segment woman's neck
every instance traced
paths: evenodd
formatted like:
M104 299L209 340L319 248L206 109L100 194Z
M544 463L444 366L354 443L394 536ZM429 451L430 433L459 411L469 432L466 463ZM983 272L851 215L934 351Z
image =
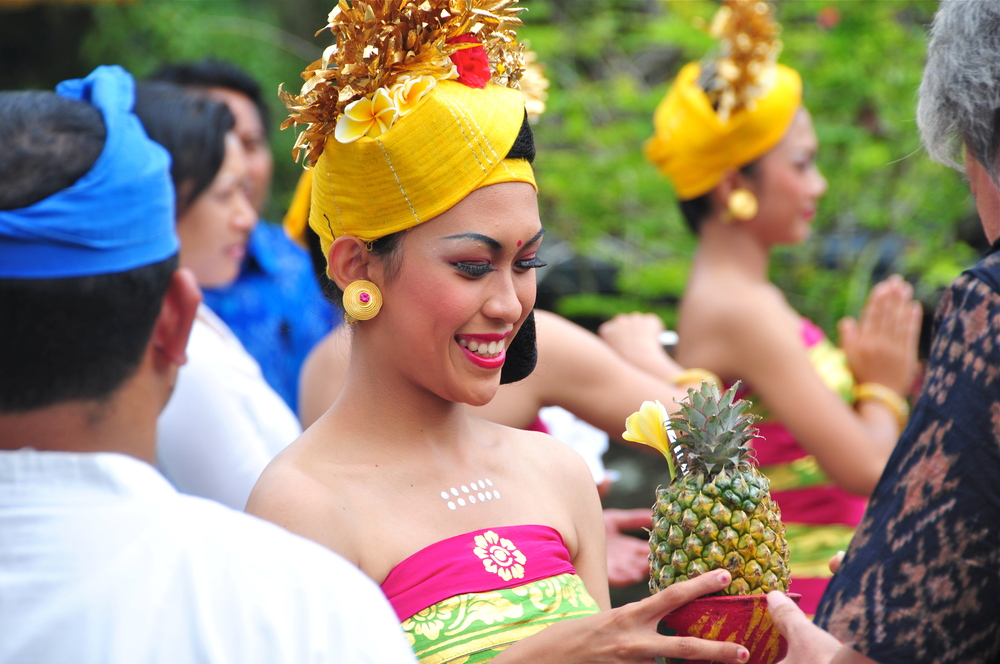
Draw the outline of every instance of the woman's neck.
M718 218L713 217L705 220L699 235L699 244L695 259L695 269L706 267L713 269L724 269L739 273L743 278L758 282L767 282L771 248L763 243L738 222L727 223Z
M472 420L464 404L449 401L413 383L400 374L386 370L384 360L376 363L367 362L364 354L355 347L345 383L339 396L326 416L336 418L339 431L344 434L353 434L367 445L422 450L433 453L446 453L450 450L455 451L473 436Z

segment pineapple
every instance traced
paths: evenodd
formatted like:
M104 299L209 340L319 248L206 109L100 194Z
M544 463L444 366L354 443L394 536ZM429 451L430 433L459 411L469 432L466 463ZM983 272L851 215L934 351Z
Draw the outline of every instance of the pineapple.
M787 592L789 580L789 554L779 509L770 496L768 479L758 472L752 461L749 444L756 435L752 415L743 413L750 404L742 399L734 402L738 383L721 395L716 387L704 382L698 391L690 388L677 416L668 419L665 408L658 402L644 402L642 409L627 420L624 438L656 447L667 457L671 479L669 486L658 488L650 540L650 590L655 593L675 582L689 579L719 567L731 571L732 583L718 595L762 594L774 589Z

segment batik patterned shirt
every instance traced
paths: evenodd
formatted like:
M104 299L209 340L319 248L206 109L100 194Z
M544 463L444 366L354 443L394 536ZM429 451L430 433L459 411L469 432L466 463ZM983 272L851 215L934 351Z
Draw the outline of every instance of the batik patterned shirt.
M831 581L816 616L816 623L880 664L937 662L974 664L1000 661L1000 344L1000 242L982 261L954 282L939 306L924 390L878 484L840 570Z

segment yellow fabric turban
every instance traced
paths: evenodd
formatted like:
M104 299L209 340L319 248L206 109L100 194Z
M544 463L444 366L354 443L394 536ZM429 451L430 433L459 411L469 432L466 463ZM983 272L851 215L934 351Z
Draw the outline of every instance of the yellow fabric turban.
M646 144L646 156L672 183L679 200L688 200L708 193L719 183L727 170L741 167L757 159L777 144L785 134L796 112L801 106L801 79L796 71L776 63L776 73L771 89L757 100L753 108L739 110L726 121L720 120L710 101L697 82L701 70L699 63L690 63L681 69L673 85L654 114L654 135Z
M367 242L411 227L445 212L475 190L488 185L514 181L535 184L532 168L525 159L504 160L518 135L524 119L524 98L521 91L489 83L483 90L448 80L442 80L404 117L377 138L363 137L349 144L330 139L312 170L312 188L309 224L319 236L325 254L336 237L349 233Z

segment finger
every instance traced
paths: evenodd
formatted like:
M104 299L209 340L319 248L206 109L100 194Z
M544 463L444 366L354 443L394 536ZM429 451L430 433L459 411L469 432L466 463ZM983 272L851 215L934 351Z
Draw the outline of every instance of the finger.
M919 345L923 316L922 306L920 302L915 301L910 303L910 313L909 326L905 338L914 354Z
M894 285L890 280L886 280L876 286L868 303L861 322L862 334L876 336L884 334L890 330L891 320L891 309L894 292Z
M666 329L662 320L657 314L639 314L643 316L654 333L658 335L658 334Z
M731 574L726 570L714 570L690 580L676 583L639 602L636 608L650 620L657 619L696 598L718 591L728 586L731 580Z
M749 651L741 645L735 643L719 641L713 641L691 637L661 637L662 647L658 648L657 656L676 658L684 660L700 660L733 664L743 664L749 660Z
M803 623L811 623L805 615L792 600L780 591L770 591L766 598L770 615L778 631L787 638Z
M652 526L652 515L650 510L642 508L622 510L605 510L605 522L612 524L617 531L650 529Z
M893 317L893 330L894 338L903 344L908 339L908 334L912 316L911 307L913 296L913 290L911 284L902 280L897 290L897 296L894 302Z
M631 539L636 541L640 546L634 547L626 542L614 544L608 548L608 574L609 584L616 587L633 584L647 579L649 574L648 557L648 547L643 541L624 537L620 539Z
M784 662L830 662L842 646L840 641L808 619L792 600L779 591L773 591L767 594L769 613L776 628L788 640L788 656Z
M632 585L646 579L646 567L631 566L623 565L608 566L608 584L612 587L618 588Z
M858 324L856 320L850 317L845 317L838 322L838 332L841 348L847 348L852 347L856 339Z

